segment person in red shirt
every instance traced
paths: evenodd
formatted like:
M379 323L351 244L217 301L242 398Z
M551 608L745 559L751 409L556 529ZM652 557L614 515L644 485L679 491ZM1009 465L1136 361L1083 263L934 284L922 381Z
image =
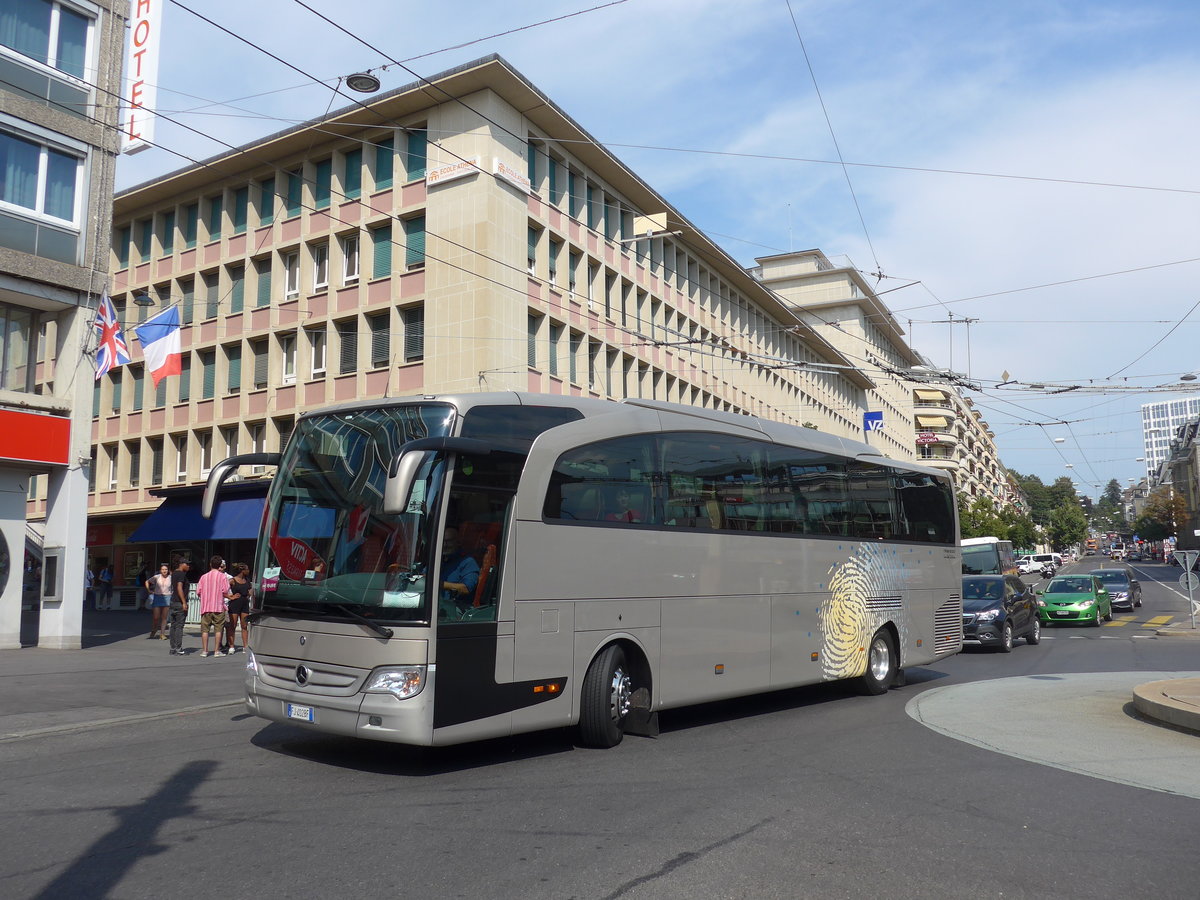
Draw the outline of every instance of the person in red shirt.
M214 655L224 628L226 617L225 601L231 598L229 590L229 579L223 570L225 561L218 554L210 558L210 570L200 578L197 588L197 593L200 601L202 650L202 657L208 658ZM214 651L210 653L208 647L210 627L213 631Z

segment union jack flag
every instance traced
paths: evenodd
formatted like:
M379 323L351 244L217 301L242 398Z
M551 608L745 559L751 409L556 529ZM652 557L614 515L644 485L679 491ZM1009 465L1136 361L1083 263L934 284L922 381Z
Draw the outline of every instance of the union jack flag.
M93 326L97 333L96 362L97 366L96 375L97 380L112 369L131 362L128 346L120 326L113 303L105 290L102 294L97 312L97 316Z

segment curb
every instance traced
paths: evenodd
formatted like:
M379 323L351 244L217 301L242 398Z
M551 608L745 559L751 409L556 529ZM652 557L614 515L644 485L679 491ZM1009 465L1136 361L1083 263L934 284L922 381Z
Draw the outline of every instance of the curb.
M244 699L225 701L156 712L143 713L94 721L67 724L4 734L0 734L0 744L40 737L78 732L99 728L109 727L182 715L186 715L243 705Z
M1172 679L1146 683L1135 687L1133 691L1133 703L1136 710L1147 718L1172 727L1200 735L1200 704L1179 699L1180 694L1199 696L1200 679Z
M1155 635L1159 637L1164 637L1182 639L1200 640L1200 627L1193 629L1190 627L1173 627L1169 626L1155 631Z

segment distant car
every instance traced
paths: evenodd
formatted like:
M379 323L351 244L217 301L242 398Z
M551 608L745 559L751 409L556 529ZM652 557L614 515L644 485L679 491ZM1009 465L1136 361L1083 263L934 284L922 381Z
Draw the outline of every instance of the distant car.
M1127 560L1131 562L1139 562L1143 560L1143 555L1139 552L1134 551L1126 556Z
M1089 548L1085 550L1085 555L1091 556L1096 554L1096 550L1091 548Z
M1113 607L1131 610L1136 607L1142 606L1141 589L1140 584L1130 568L1124 565L1092 571L1090 574L1103 584L1110 594L1110 599Z
M1092 574L1063 575L1052 578L1044 589L1038 589L1038 615L1043 624L1078 622L1085 622L1097 626L1112 619L1112 608L1109 592L1101 581Z
M1039 644L1041 623L1037 614L1037 600L1034 589L1012 575L963 576L963 646L977 646L992 647L1003 653L1011 652L1014 639L1023 638L1030 645Z
M1030 556L1024 556L1015 561L1018 569L1018 573L1022 575L1039 575L1045 577L1049 577L1053 574L1049 566L1036 560Z

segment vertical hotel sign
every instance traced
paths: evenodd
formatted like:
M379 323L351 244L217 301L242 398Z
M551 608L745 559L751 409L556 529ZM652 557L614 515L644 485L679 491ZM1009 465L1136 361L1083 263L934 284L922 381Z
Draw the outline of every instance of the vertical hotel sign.
M131 0L131 12L129 44L126 60L122 103L121 140L121 153L132 154L147 149L154 136L154 122L156 106L160 36L162 21L162 0Z

